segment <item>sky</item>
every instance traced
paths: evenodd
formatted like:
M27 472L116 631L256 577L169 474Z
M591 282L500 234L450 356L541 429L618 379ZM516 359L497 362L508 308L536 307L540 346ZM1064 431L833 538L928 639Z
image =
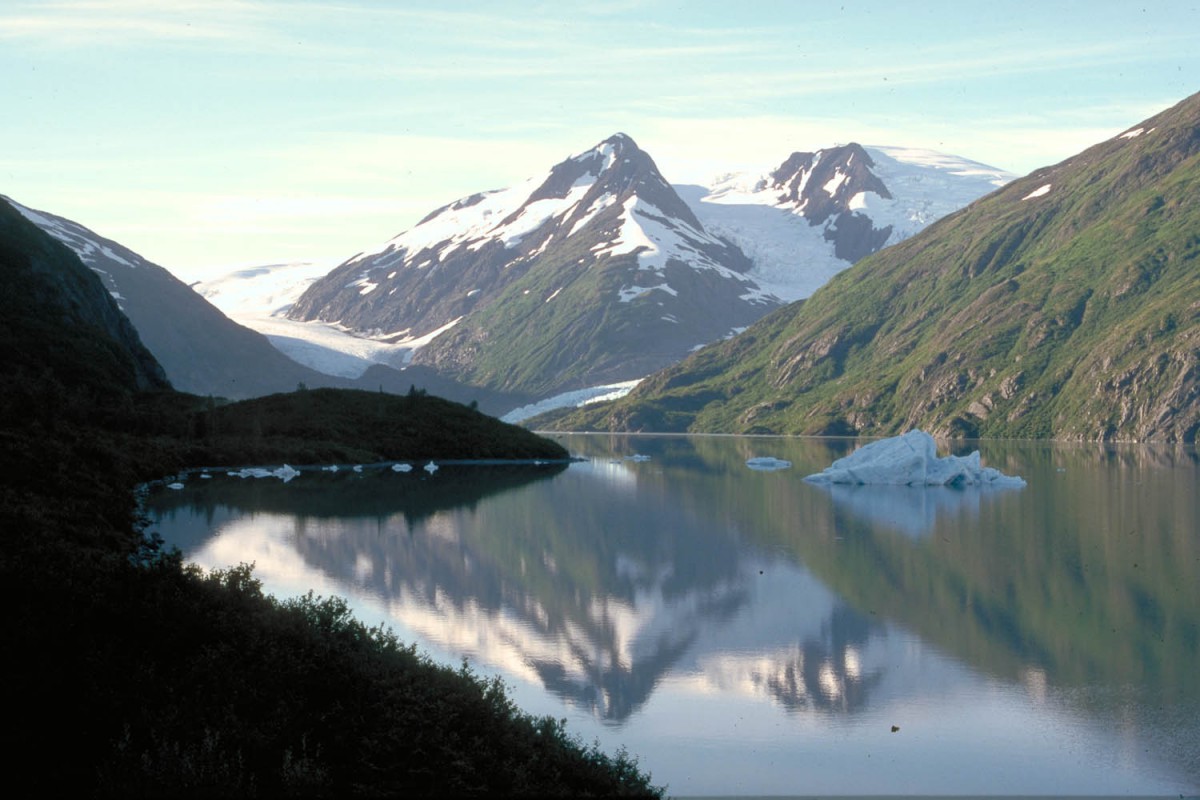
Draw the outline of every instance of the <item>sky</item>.
M620 131L631 135L672 183L701 183L722 172L772 169L791 153L849 142L934 149L1022 174L1062 160L1200 91L1200 0L1175 2L1088 0L1081 2L808 2L804 0L566 0L511 2L320 0L3 0L0 17L0 194L85 225L190 281L249 265L299 261L338 263L411 227L432 210L469 194L516 184Z

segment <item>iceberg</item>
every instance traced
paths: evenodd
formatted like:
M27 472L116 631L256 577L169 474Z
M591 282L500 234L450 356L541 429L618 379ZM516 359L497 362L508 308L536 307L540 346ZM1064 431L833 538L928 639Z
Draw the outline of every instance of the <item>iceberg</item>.
M401 472L406 473L412 471L412 466L408 464L404 463L394 463L391 468L393 472Z
M903 435L873 442L834 462L822 472L807 476L805 481L821 484L966 487L970 486L1013 487L1026 486L1021 477L1008 476L993 468L981 466L979 450L967 456L948 456L939 458L936 454L936 444L932 436L922 430L913 430Z

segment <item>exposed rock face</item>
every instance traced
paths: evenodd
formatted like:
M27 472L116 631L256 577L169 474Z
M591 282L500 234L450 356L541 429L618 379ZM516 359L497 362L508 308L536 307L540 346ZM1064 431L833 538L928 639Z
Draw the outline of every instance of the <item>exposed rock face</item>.
M892 232L890 224L876 228L870 217L856 211L864 194L870 192L885 200L894 198L882 181L871 169L875 165L869 154L857 143L815 152L795 152L770 174L770 187L778 192L778 205L791 208L803 216L814 226L830 223L825 229L825 238L834 244L837 257L852 263L879 249L886 243Z

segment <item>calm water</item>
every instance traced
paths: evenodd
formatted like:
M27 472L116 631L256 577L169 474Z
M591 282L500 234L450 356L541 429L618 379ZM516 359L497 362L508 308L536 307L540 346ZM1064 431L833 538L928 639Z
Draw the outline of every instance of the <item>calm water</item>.
M148 509L161 535L206 568L255 561L257 577L277 596L315 592L348 596L361 620L381 622L451 665L467 655L480 673L504 675L525 711L567 718L571 730L611 751L624 744L672 795L835 794L1196 794L1200 789L1200 468L1195 449L982 443L983 462L1029 481L1018 490L822 488L801 481L854 447L846 441L759 438L566 436L560 440L585 461L562 467L443 466L439 471L306 473L286 484L276 479L192 478L183 490L152 495ZM789 470L761 473L744 465L754 455L792 460Z

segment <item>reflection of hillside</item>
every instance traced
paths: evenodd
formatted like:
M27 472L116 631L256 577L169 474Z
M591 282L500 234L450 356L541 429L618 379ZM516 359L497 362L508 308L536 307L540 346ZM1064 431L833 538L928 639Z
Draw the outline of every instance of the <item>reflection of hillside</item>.
M196 513L212 515L218 506L245 512L278 512L305 518L386 518L399 514L414 522L428 517L440 510L471 506L488 497L555 475L567 467L562 463L532 464L497 464L444 465L432 477L419 466L411 473L397 473L386 467L367 468L360 472L345 468L337 472L307 471L293 482L285 483L277 479L231 478L219 473L214 480L192 479L183 491L163 491L150 498L147 505L157 513L169 513L175 509L190 508Z
M794 460L795 469L746 482L725 480L720 472L675 484L681 502L700 515L724 515L746 540L791 553L860 610L884 614L985 672L1016 681L1030 665L1044 671L1052 685L1106 684L1120 686L1157 675L1194 698L1200 685L1189 677L1200 650L1200 523L1193 498L1200 489L1200 470L1195 449L988 442L984 462L1030 481L1020 492L990 493L965 506L932 502L929 530L921 538L902 536L875 514L837 504L827 491L801 482L809 467L823 467L847 449L841 440L820 456L823 440L761 440L773 455ZM640 486L668 480L667 473L640 473ZM699 437L696 450L721 444ZM692 439L667 440L673 448L686 447ZM857 505L870 503L869 490ZM651 445L633 440L644 451Z
M764 601L758 559L742 544L737 524L723 514L698 513L660 483L668 459L634 462L609 457L571 468L549 483L499 472L494 475L474 467L458 475L447 467L433 477L345 474L306 477L286 485L275 481L204 483L157 498L159 512L179 505L210 518L232 506L251 512L288 511L294 515L289 545L309 565L353 593L371 596L407 626L437 645L472 654L536 680L553 692L609 721L621 722L645 703L661 680L684 659L705 659L720 682L722 642L711 633L740 625L752 604L774 603L773 613L784 625L768 626L737 646L772 646L779 654L756 667L764 676L754 694L766 693L787 708L858 710L864 705L869 681L856 674L853 654L865 632L853 628L849 614L811 606L798 630L787 584L770 591Z
M802 484L802 476L823 468L854 447L845 440L736 439L734 449L714 438L631 439L628 445L646 453L672 452L659 471L641 470L639 486L669 481L677 453L705 461L710 451L721 466L693 472L695 479L673 482L682 502L699 514L724 515L748 542L790 553L855 608L890 619L981 672L1018 684L1032 673L1076 699L1077 709L1096 719L1133 719L1143 705L1128 705L1128 686L1153 686L1155 704L1200 716L1200 685L1193 673L1200 659L1200 519L1194 498L1200 491L1200 460L1194 447L988 442L983 447L985 463L1030 482L1021 492L994 492L964 506L934 504L919 537L905 535L882 519L867 497L855 509L837 502L823 489ZM749 455L773 455L793 461L794 469L747 482L730 480L727 472ZM760 669L762 685L790 686L787 675ZM961 456L980 445L960 442L945 450ZM1188 774L1200 775L1193 757Z

